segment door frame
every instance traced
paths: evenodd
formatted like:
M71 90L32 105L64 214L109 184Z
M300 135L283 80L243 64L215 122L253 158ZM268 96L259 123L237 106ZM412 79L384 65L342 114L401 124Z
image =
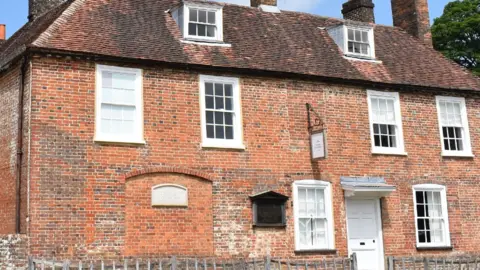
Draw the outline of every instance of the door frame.
M383 225L381 213L381 209L380 198L376 197L367 197L357 196L349 197L345 196L345 213L347 229L347 245L349 257L352 252L351 247L349 241L348 206L348 200L374 200L375 204L376 220L377 225L378 249L379 262L378 263L379 269L385 269L385 255L384 251L383 230Z

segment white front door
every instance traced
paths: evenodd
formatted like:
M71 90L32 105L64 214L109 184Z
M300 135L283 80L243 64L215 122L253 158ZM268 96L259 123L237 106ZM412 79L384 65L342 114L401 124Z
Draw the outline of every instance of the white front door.
M357 254L358 270L384 270L383 246L380 217L380 208L379 199L373 199L347 198L346 200L348 235L348 248L350 254L355 253Z

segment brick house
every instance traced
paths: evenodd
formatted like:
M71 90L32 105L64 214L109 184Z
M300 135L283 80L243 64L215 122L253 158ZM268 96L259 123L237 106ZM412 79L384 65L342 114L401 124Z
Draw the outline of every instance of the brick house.
M478 251L480 223L480 160L480 80L432 49L427 0L391 0L395 27L375 25L371 0L352 0L343 5L344 20L279 10L275 0L252 0L251 7L196 0L30 0L30 21L9 39L0 42L0 184L0 234L25 234L28 254L39 257L71 258L141 256L168 254L224 257L258 257L268 253L277 257L310 259L356 252L364 269L384 269L383 256L471 254ZM312 140L314 148L326 157L312 160Z

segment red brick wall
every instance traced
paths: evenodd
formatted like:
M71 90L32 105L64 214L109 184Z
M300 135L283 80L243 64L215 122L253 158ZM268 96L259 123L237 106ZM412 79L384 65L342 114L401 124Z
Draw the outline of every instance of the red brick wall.
M125 227L126 227L125 256L146 255L155 256L162 255L181 254L201 256L210 256L214 255L213 244L213 222L212 199L212 183L206 180L181 174L167 173L157 173L138 176L127 180L126 187ZM188 207L151 207L151 188L161 184L175 184L188 188Z
M20 78L20 65L18 63L8 70L0 74L0 187L0 234L10 234L16 232L16 179L17 145L18 123L18 110ZM23 175L21 183L21 216L20 220L21 228L21 232L25 233L26 226L27 204L27 167L28 146L25 143L23 149L24 154L23 156L22 171ZM25 128L28 127L29 103L29 71L26 71L24 102L27 102L24 108L24 142L28 140L28 133Z
M339 184L340 176L384 176L388 183L397 185L397 191L383 201L383 223L386 254L416 254L411 185L415 183L447 183L453 252L473 251L480 243L472 234L479 229L480 202L474 194L479 188L476 182L479 166L477 158L469 159L441 158L434 93L414 92L400 92L407 156L371 155L366 89L332 85L316 82L241 76L241 88L245 150L201 149L198 73L159 67L144 68L145 145L98 144L94 142L95 66L93 62L41 58L33 63L31 173L31 250L36 255L63 257L122 256L127 252L148 254L152 248L132 250L127 246L129 234L128 199L130 185L125 179L134 170L171 166L186 168L208 174L212 180L213 242L215 256L264 256L268 252L277 257L320 257L327 254L294 254L294 233L291 200L287 203L287 227L283 229L252 229L251 206L248 195L269 189L291 196L292 181L304 179L319 179L333 182L335 241L339 256L347 254L346 230L343 193ZM305 104L310 102L326 122L329 154L327 160L311 163ZM474 154L479 154L479 107L477 95L468 95L467 102ZM160 209L147 209L144 202L146 216L140 222L161 217L151 214ZM193 247L198 239L191 239Z

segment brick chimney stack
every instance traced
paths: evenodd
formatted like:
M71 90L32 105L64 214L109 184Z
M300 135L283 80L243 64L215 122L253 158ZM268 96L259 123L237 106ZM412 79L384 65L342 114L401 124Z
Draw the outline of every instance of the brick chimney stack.
M343 4L342 12L344 19L364 22L371 23L375 23L374 10L374 5L372 0L350 0Z
M32 21L60 4L66 1L67 0L29 0L29 15L28 17L29 21Z
M4 24L0 24L0 44L1 42L6 40L6 25Z
M432 47L432 40L430 28L430 22L428 4L428 0L391 0L393 17L393 22L394 26L399 27L403 29L410 34L419 39L427 45Z
M277 0L251 0L251 6L254 7L259 7L260 5L277 6Z

